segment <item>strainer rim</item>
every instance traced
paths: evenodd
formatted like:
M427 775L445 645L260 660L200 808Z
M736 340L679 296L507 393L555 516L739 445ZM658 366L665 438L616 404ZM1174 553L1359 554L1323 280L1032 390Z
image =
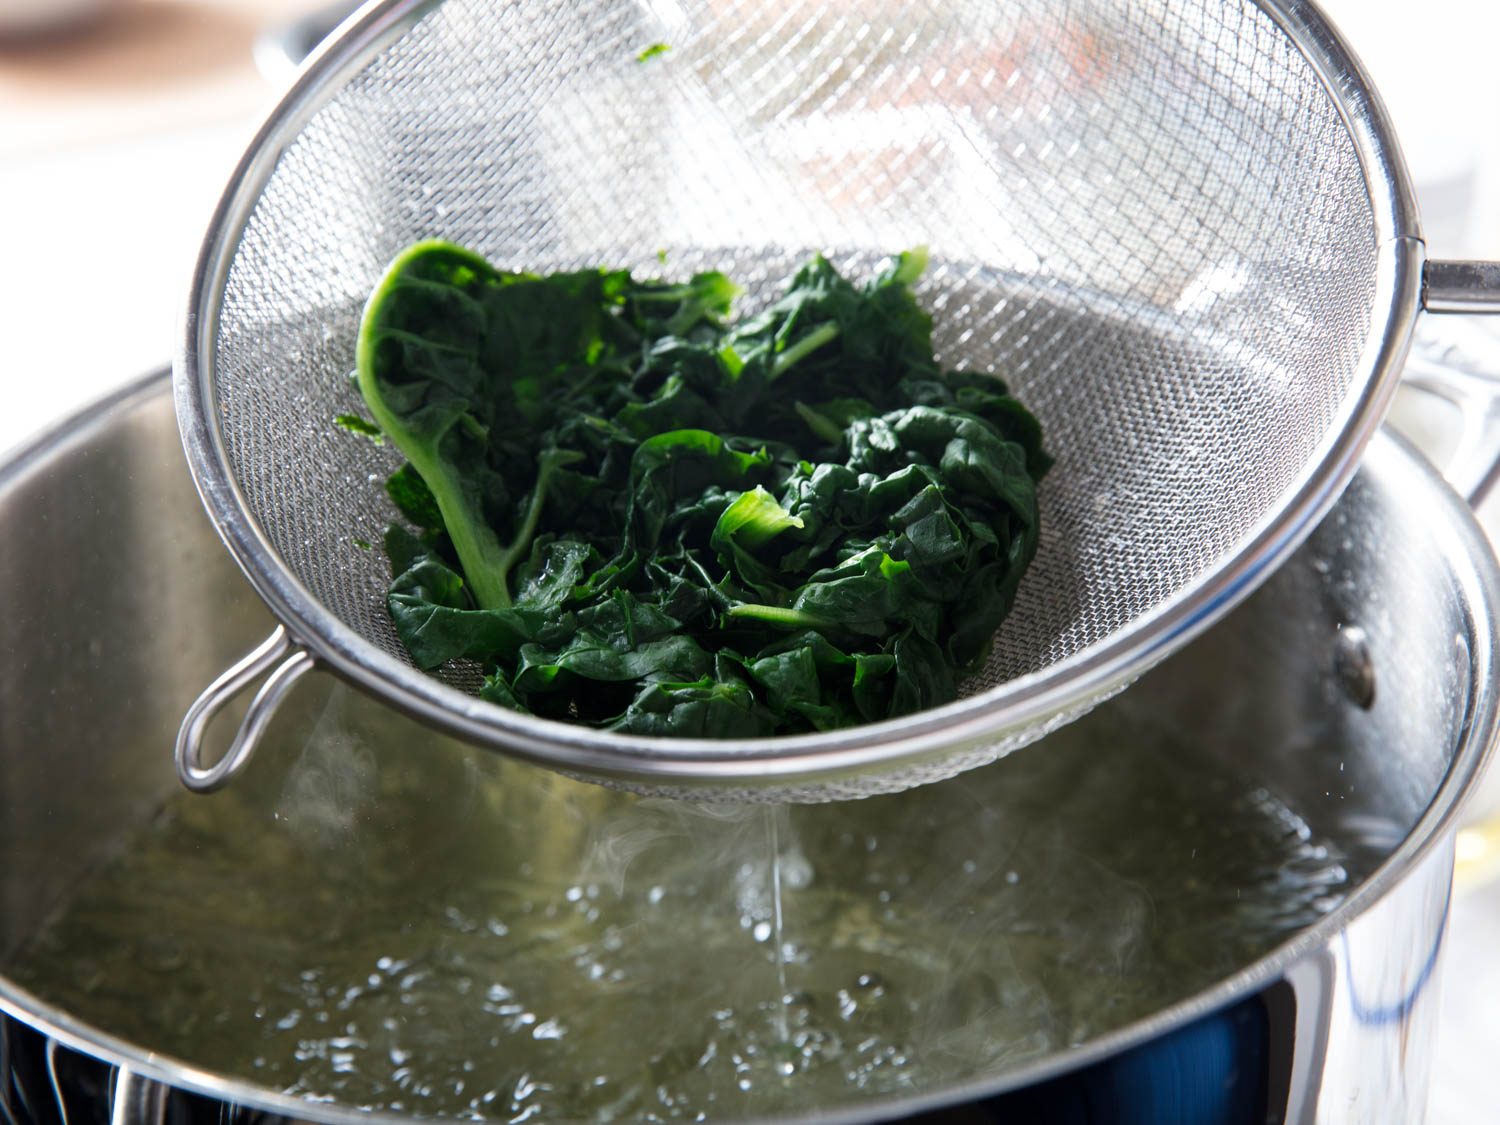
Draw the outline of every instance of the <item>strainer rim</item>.
M521 714L473 698L398 660L348 627L292 575L257 524L234 477L214 410L214 332L231 263L254 207L282 152L343 79L442 0L372 0L315 53L257 133L234 170L211 219L192 275L172 381L178 421L193 481L217 531L257 593L314 659L353 685L439 729L474 743L558 769L635 784L681 787L800 785L894 770L1017 734L1117 689L1201 633L1251 593L1303 540L1341 493L1394 393L1420 302L1420 280L1424 254L1413 192L1388 116L1361 66L1317 8L1306 0L1254 0L1306 58L1342 119L1361 164L1375 228L1375 292L1370 333L1357 369L1369 375L1297 476L1285 506L1263 518L1221 562L1127 625L1060 661L955 702L902 718L834 731L756 739L681 739L624 735Z

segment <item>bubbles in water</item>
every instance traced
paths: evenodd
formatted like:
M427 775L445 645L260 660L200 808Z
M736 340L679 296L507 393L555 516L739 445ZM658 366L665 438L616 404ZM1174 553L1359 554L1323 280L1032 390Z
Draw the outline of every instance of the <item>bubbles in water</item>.
M6 968L41 996L143 1045L311 1098L418 1114L532 1120L572 1117L642 1121L775 1114L967 1080L1099 1035L1212 982L1338 904L1350 884L1349 860L1267 790L1185 768L1182 748L1123 743L1106 755L1064 740L925 790L856 802L769 812L638 799L413 739L383 713L362 724L332 706L310 715L302 741L265 754L242 784L209 801L184 795Z
M876 999L885 995L885 981L878 973L868 972L859 974L855 982L855 992L865 998Z
M782 852L780 859L780 876L783 889L794 892L807 889L813 883L814 871L813 865L800 850L793 848Z

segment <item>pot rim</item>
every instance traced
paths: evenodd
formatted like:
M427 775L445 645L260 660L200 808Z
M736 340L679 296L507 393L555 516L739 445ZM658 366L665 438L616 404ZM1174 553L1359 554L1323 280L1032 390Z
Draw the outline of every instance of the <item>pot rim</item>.
M247 149L212 217L194 270L175 363L174 391L180 430L196 486L221 537L273 614L318 663L382 701L468 742L556 769L646 788L780 790L873 779L945 762L979 748L1015 747L1043 733L1055 719L1099 701L1196 637L1246 597L1294 551L1340 495L1393 396L1418 312L1424 252L1414 195L1388 116L1357 60L1309 0L1254 0L1305 56L1346 125L1364 174L1376 233L1372 323L1358 369L1368 376L1290 487L1286 505L1254 526L1224 562L1115 633L1048 667L941 707L843 730L767 738L719 740L622 735L519 714L467 695L398 660L342 623L292 574L255 520L235 477L218 422L214 336L225 284L245 228L281 154L343 79L437 5L440 0L373 0L318 49Z
M1386 487L1427 513L1429 531L1446 561L1461 609L1470 660L1467 700L1450 765L1427 807L1400 844L1338 908L1219 983L1073 1049L1062 1049L1004 1072L920 1094L814 1110L807 1118L830 1123L868 1120L870 1113L905 1115L1008 1092L1079 1069L1142 1044L1247 997L1284 976L1288 969L1321 947L1387 895L1439 846L1450 846L1455 817L1488 760L1500 721L1493 646L1500 607L1500 566L1470 509L1413 447L1387 429L1372 443L1366 459ZM251 1106L304 1120L347 1125L356 1121L408 1122L402 1115L307 1101L140 1047L97 1028L21 988L0 973L0 1010L72 1049L161 1082L233 1104ZM0 492L8 489L94 437L122 416L169 395L169 372L157 371L126 385L21 445L0 466Z

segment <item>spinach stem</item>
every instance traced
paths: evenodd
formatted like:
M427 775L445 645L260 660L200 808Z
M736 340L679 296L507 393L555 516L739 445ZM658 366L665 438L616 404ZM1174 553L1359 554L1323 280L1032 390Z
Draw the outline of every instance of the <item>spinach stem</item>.
M773 606L757 603L739 603L729 609L727 615L731 617L744 617L797 628L805 628L822 630L830 628L832 623L822 618L793 609Z
M800 401L795 401L793 406L798 415L815 435L832 445L837 446L841 445L845 438L845 431L818 411Z
M779 354L772 365L769 377L771 381L777 380L787 370L806 356L837 337L840 331L839 326L833 322L827 322L810 332L796 343Z
M505 561L507 553L488 526L476 521L461 493L446 473L423 457L416 447L403 449L432 492L476 603L482 609L507 608L511 603L506 576L510 565Z
M366 400L379 425L406 457L431 492L458 557L476 603L485 609L509 607L510 598L505 577L509 564L502 565L506 553L488 526L475 519L461 488L437 459L429 455L427 445L410 434L374 388L374 375L369 363L361 362L359 377Z
M521 525L512 543L501 550L495 565L501 597L500 607L508 607L511 603L508 588L508 575L510 570L528 551L544 506L550 478L559 466L580 459L581 455L572 451L549 449L539 457L537 479Z

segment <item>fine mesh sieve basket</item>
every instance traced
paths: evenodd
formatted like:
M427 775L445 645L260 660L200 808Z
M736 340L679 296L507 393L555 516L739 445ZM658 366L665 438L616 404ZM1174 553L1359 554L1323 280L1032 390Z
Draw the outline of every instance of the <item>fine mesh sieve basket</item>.
M1080 714L1198 633L1266 577L1338 495L1391 393L1428 275L1432 306L1485 300L1497 286L1485 268L1425 263L1409 187L1384 116L1358 67L1314 8L1297 0L938 0L580 0L392 0L367 6L307 68L242 160L214 219L195 276L175 385L179 418L196 482L223 537L283 627L194 703L177 744L180 773L192 788L213 789L242 767L281 695L306 669L321 664L389 703L480 744L594 780L706 798L824 800L908 787L992 760ZM1056 466L1041 488L1042 544L988 662L956 703L902 719L831 733L759 740L666 740L626 736L529 717L477 700L471 668L426 675L410 665L386 615L387 560L365 548L395 516L381 484L400 456L336 428L333 417L361 406L349 379L361 306L387 263L410 242L434 236L469 245L502 267L542 271L605 264L672 276L718 267L745 286L750 310L813 250L858 276L893 251L925 243L933 262L916 292L935 318L939 359L1002 375L1041 420ZM228 697L270 670L232 747L214 766L201 762L205 724Z

